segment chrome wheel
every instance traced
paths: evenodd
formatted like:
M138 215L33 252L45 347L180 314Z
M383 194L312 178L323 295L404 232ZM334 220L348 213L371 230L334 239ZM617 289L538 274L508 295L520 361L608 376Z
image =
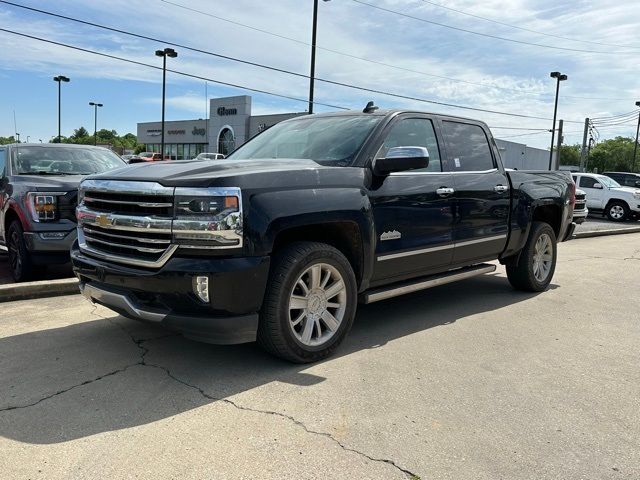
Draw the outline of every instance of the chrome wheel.
M307 346L320 346L332 338L338 330L344 318L347 305L347 292L343 278L339 271L331 265L324 263L317 263L307 268L298 278L290 294L289 303L289 325L298 341Z
M545 233L538 238L535 244L533 259L533 270L534 276L538 282L543 283L547 278L552 268L553 252L553 244L549 235Z
M609 213L612 218L616 220L621 220L625 217L625 212L624 208L620 205L613 205L610 209Z

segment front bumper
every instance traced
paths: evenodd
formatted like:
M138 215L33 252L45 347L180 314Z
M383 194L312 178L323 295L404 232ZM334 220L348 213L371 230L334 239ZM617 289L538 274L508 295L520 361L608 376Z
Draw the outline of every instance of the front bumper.
M181 332L188 338L218 344L229 344L255 341L258 323L258 312L261 307L269 271L269 257L218 258L214 257L194 258L173 257L161 269L153 271L107 263L85 255L76 248L71 251L71 258L74 271L80 280L83 293L88 299L105 306L129 318L160 324L169 329ZM194 294L193 279L195 275L206 275L209 279L209 290L210 302L205 304Z
M589 213L588 209L583 209L585 210L577 210L579 211L574 210L573 215L573 221L578 225L582 224L587 218Z
M25 241L26 248L30 253L31 258L34 263L39 264L65 263L69 262L69 253L77 238L77 229L55 232L65 235L61 238L46 238L44 235L53 233L48 231L28 232L24 232L23 236Z

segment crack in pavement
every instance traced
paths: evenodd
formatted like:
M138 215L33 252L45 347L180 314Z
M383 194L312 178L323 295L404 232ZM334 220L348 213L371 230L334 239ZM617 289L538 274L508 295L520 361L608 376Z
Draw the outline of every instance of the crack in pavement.
M307 425L290 415L275 411L256 409L241 405L229 399L216 397L208 393L202 388L177 377L168 368L158 364L148 363L145 358L149 351L143 344L149 341L178 336L180 334L171 334L145 339L136 337L111 318L103 317L96 313L97 304L89 314L108 321L127 335L140 351L140 360L92 379L84 381L41 398L29 404L8 407L0 409L0 413L8 411L29 408L72 390L124 372L133 366L144 366L162 370L170 378L176 382L200 393L204 398L214 401L222 402L239 410L275 416L292 422L309 434L324 437L338 445L342 450L356 454L365 458L370 461L389 465L406 475L408 479L417 480L421 479L418 475L399 465L391 459L377 458L348 446L328 433L310 429Z

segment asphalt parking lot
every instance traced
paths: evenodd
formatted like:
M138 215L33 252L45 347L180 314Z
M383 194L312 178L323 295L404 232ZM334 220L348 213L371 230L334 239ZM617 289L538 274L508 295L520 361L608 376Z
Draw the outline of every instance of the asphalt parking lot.
M630 287L640 285L640 234L574 240L560 246L560 259L551 290L539 295L518 293L509 288L501 268L494 274L361 308L350 336L335 357L314 365L293 365L271 358L253 345L219 347L195 343L153 327L127 320L102 307L93 307L77 295L0 305L0 466L3 478L60 478L327 479L500 479L640 479L640 321L640 298Z

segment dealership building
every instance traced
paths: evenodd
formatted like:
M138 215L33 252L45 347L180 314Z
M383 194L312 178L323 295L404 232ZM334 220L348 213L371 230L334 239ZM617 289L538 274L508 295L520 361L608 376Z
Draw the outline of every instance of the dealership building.
M179 160L192 158L201 152L222 153L226 155L263 130L283 120L306 114L305 112L253 116L251 110L252 100L251 96L237 96L210 99L210 114L208 119L165 121L165 153ZM138 142L145 145L147 151L160 152L162 128L161 122L147 122L137 124L137 134Z
M191 159L203 152L222 153L226 155L260 132L284 120L306 114L306 112L277 114L252 116L251 111L252 99L249 95L210 99L210 115L208 119L165 121L165 152L175 159ZM496 139L504 165L508 168L544 170L548 168L549 151L530 147L523 144ZM138 123L137 128L138 142L144 144L147 151L160 152L161 144L161 122Z

